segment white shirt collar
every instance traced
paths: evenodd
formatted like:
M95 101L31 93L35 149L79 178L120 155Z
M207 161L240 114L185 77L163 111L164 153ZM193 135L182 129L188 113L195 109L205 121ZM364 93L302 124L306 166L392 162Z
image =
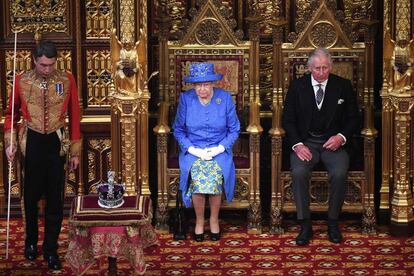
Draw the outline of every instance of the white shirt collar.
M322 84L322 89L325 90L328 80L329 79L327 79L321 83L320 83L314 79L312 75L311 76L311 82L313 87L314 87L319 84Z

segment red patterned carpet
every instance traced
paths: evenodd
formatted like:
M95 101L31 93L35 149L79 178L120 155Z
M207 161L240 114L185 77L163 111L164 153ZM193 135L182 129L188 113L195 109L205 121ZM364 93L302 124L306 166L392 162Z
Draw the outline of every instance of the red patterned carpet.
M261 235L248 235L244 223L232 224L221 221L224 234L220 242L212 242L207 239L202 243L198 243L189 238L185 241L173 241L170 235L159 235L159 246L152 247L145 250L147 269L146 275L303 275L399 275L414 275L414 237L406 238L398 238L392 237L384 230L379 230L377 235L373 236L362 235L357 222L346 221L341 224L345 239L341 245L330 244L326 236L326 227L322 221L318 221L314 226L315 235L310 245L305 247L299 247L294 244L294 239L297 230L296 225L288 226L285 235L271 235L265 233ZM24 232L21 221L17 219L11 219L11 225L9 251L9 260L5 260L6 220L2 217L0 231L0 275L73 275L68 264L64 260L68 244L68 231L66 219L60 239L60 246L59 253L63 262L63 269L58 272L48 272L46 263L39 257L35 262L26 261L22 254L24 242ZM97 263L89 269L85 275L106 275L107 262L104 257L100 268ZM134 275L127 261L118 260L118 275Z

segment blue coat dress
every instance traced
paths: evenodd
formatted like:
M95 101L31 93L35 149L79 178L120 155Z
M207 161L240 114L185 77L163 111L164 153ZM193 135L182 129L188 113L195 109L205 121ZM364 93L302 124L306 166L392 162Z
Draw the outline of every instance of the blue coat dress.
M184 203L187 207L191 206L191 198L186 194L191 166L197 158L187 151L190 146L202 149L222 145L226 148L224 152L214 157L223 172L224 180L224 191L227 201L231 202L234 194L235 178L235 166L233 160L232 147L239 135L240 129L240 124L232 97L227 91L218 88L214 88L214 93L210 102L208 105L202 105L194 89L181 93L176 116L173 126L173 132L180 148L179 158L180 176L180 189L182 193Z

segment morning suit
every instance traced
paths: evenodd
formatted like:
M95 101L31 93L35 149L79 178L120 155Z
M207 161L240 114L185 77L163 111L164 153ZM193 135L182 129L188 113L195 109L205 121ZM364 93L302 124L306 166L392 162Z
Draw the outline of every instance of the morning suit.
M233 160L232 147L238 137L240 130L240 124L232 97L229 93L222 89L214 88L214 92L210 102L206 106L201 103L194 89L181 93L175 121L173 125L173 132L180 148L179 158L180 176L180 189L182 192L184 204L188 207L191 206L191 199L186 193L189 183L190 169L197 157L191 154L187 151L190 146L203 149L217 146L221 144L225 148L224 152L214 157L223 172L224 184L224 191L227 201L231 202L234 196L235 176L235 166Z
M310 212L309 183L311 172L316 164L321 160L328 172L330 184L328 219L337 220L344 200L346 178L349 165L349 159L347 151L342 147L335 151L324 149L323 145L330 137L341 133L348 142L359 126L359 113L355 94L350 81L333 74L329 75L321 108L317 107L314 88L313 88L310 74L291 82L285 99L282 120L282 125L285 130L288 144L291 148L298 143L306 144L312 153L312 161L301 161L293 151L290 157L293 182L293 191L296 203L298 220L310 219Z

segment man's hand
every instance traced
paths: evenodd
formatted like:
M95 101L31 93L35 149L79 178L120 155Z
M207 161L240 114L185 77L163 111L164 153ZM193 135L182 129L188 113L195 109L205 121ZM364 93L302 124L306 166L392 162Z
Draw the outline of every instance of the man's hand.
M299 159L303 161L310 161L312 158L312 154L308 147L302 144L300 144L295 146L294 151Z
M72 171L76 170L79 164L79 158L78 156L75 156L71 157L71 158L69 162L69 170Z
M212 158L205 150L198 148L196 148L192 146L190 146L187 151L191 154L203 160L207 160L207 161L212 159Z
M17 147L15 146L10 146L6 148L6 155L8 159L9 162L12 162L14 158L16 151Z
M333 135L335 136L331 136L328 140L323 146L325 148L330 150L335 151L340 148L344 141L343 137L339 135Z
M206 150L207 154L212 158L218 155L219 154L223 153L225 150L224 146L223 146L220 144L219 146L208 148Z

